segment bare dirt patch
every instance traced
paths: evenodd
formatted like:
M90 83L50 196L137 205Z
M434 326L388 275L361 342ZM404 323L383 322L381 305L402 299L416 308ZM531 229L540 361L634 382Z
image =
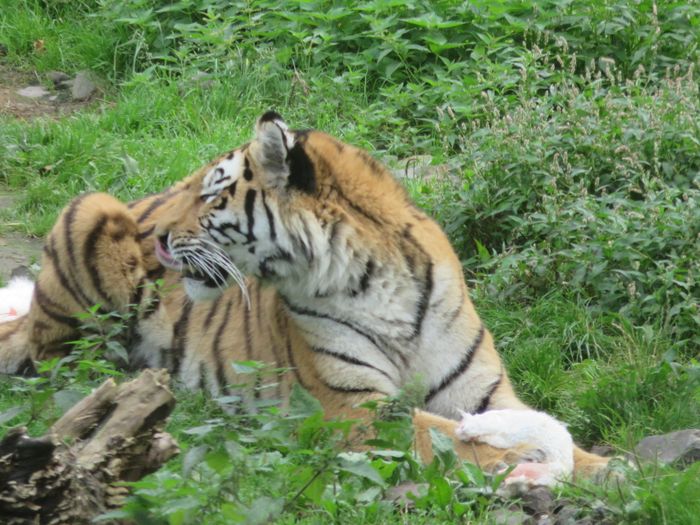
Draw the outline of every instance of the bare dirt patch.
M5 282L9 279L13 271L21 267L32 269L40 261L43 245L43 239L27 236L16 232L6 231L0 226L0 281ZM8 208L13 204L14 198L10 194L0 192L0 209Z
M31 73L20 71L0 63L0 115L2 114L25 120L29 120L39 117L59 118L69 114L85 106L89 101L73 101L68 94L54 89L47 78L43 78L35 72ZM29 93L33 91L26 88L43 88L49 94L39 97L23 96L19 92Z

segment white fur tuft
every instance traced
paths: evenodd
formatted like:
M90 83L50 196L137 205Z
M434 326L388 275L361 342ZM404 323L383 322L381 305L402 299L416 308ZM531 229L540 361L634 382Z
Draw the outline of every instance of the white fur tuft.
M11 321L27 313L30 308L34 287L34 283L26 277L14 277L4 288L0 288L0 323Z
M573 442L570 434L563 424L547 414L531 410L504 409L488 411L482 414L463 414L463 419L455 432L460 439L480 441L499 448L509 448L524 445L530 445L541 451L544 457L540 463L525 463L517 466L505 480L505 484L517 484L554 486L558 480L569 477L573 471Z

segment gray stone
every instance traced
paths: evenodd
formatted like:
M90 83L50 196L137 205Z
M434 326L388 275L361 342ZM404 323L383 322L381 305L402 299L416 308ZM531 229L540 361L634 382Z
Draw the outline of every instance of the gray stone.
M49 80L51 80L55 87L62 88L66 87L65 82L71 79L69 75L63 72L59 71L50 71L46 75Z
M41 86L28 86L16 91L21 96L34 99L41 98L45 96L49 95L49 93L46 89Z
M615 448L609 445L596 445L591 448L591 453L606 457L613 456L615 453Z
M534 515L546 515L550 513L553 505L554 499L552 491L546 487L536 487L522 495L523 505L528 512Z
M536 522L532 518L522 511L503 508L496 510L490 514L490 520L489 522L495 525L517 525L532 524Z
M428 483L421 483L405 482L401 484L387 489L385 495L385 499L405 508L412 508L414 505L414 501L409 497L409 493L418 496L425 494L428 489Z
M580 511L576 506L567 504L563 506L556 511L555 525L578 525L577 517Z
M640 441L634 450L634 454L641 459L651 461L657 461L664 464L672 464L687 465L700 460L700 429L688 429L661 435L647 437Z
M76 76L71 87L71 95L74 100L79 101L87 100L97 89L96 83L92 81L92 74L88 71L80 71Z
M29 267L21 265L13 269L10 274L10 279L13 279L17 277L22 277L32 279L33 277L32 273Z

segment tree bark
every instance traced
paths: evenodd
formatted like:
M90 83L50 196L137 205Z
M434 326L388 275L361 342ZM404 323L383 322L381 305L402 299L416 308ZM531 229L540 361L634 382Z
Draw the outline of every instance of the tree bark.
M179 451L176 443L162 428L175 403L174 398L168 387L169 377L165 370L145 370L136 379L120 385L109 379L60 418L44 437L30 438L24 428L14 428L0 442L0 522L12 525L76 525L87 524L96 516L121 505L127 493L127 488L115 486L116 482L137 480L156 470Z

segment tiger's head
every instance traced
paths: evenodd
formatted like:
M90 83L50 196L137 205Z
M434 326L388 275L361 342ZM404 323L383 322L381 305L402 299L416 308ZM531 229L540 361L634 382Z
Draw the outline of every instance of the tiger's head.
M403 188L384 167L363 150L347 145L320 131L291 131L277 112L266 112L256 123L254 140L219 157L184 181L177 197L159 219L156 229L156 254L163 265L182 271L186 293L194 300L214 298L230 281L235 281L244 289L244 275L251 275L276 285L281 292L310 294L321 298L339 292L360 293L374 272L396 256L402 227L421 213L411 205Z

